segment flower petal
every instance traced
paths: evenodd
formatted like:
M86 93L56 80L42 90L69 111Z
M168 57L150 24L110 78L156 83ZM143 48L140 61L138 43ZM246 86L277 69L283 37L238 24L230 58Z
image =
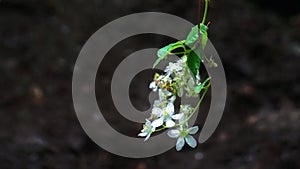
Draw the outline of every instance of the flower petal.
M173 120L169 119L166 121L166 127L170 128L175 126L175 122Z
M150 138L151 134L150 132L144 140L145 141L146 141Z
M184 114L183 113L179 113L179 114L172 115L172 117L174 120L178 120L181 119Z
M159 117L163 116L162 115L162 109L155 107L153 108L151 113L156 116Z
M173 93L167 90L163 90L164 95L167 96L171 96L172 94Z
M176 144L176 150L179 151L181 150L185 143L184 138L180 137L179 137Z
M164 120L162 116L161 118L154 120L151 124L152 126L156 128L161 126L162 125L163 125Z
M159 89L158 92L159 97L159 101L164 101L165 99L165 97L162 91L162 89Z
M149 86L150 89L155 89L156 87L156 83L154 81L150 83Z
M183 114L183 116L179 119L179 123L184 123L187 117L185 117L187 116Z
M186 143L191 147L194 148L197 146L197 142L196 141L191 135L187 135L185 138Z
M173 103L176 99L176 96L172 96L172 97L168 99L169 101Z
M196 134L198 132L199 128L198 126L195 126L188 129L189 134Z
M172 103L168 103L166 109L165 110L169 113L167 114L171 114L170 115L174 113L174 104Z
M188 85L189 89L194 88L195 88L195 82L193 78L190 78L188 81L187 87Z
M180 133L180 131L178 130L169 130L167 133L169 137L174 138L175 138L179 137Z
M160 101L159 100L155 100L153 106L153 107L157 107L158 109Z
M139 133L138 136L143 137L147 136L148 133L146 132L141 132L143 133Z
M184 96L183 95L183 88L180 87L178 91L177 90L177 95L180 97Z

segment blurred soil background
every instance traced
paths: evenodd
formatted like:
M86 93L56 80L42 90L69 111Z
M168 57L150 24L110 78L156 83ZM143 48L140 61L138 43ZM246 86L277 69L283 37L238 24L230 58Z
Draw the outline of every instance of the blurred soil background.
M71 88L73 68L77 57L84 44L91 35L106 23L125 15L139 12L152 11L170 13L186 19L196 24L197 20L197 0L131 0L127 1L115 0L1 0L0 5L0 163L0 169L167 169L300 169L300 163L300 61L300 1L292 0L283 1L275 0L212 0L208 18L212 23L209 30L210 38L221 57L225 68L228 85L228 97L223 118L215 133L208 141L194 149L186 148L179 154L173 149L159 156L143 159L130 159L113 155L97 146L84 132L80 125L73 108ZM148 47L162 47L173 40L156 35L141 35L122 41L106 57L104 66L98 74L96 92L101 110L107 112L106 116L113 124L117 122L116 128L122 128L122 132L135 136L143 124L137 124L126 127L128 123L125 119L120 119L108 94L111 76L118 63L132 52ZM140 109L147 109L151 105L147 102L148 86L153 72L143 72L135 78L134 88L130 94L133 104ZM199 117L198 125L203 125L205 113Z

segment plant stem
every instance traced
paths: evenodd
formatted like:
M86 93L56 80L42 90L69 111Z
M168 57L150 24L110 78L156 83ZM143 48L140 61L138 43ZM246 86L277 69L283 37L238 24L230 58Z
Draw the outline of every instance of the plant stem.
M200 38L201 34L200 33L200 29L201 15L201 0L199 0L198 3L198 42L200 45L201 39Z
M198 109L202 102L208 90L211 85L210 81L206 87L205 85L205 89L201 97L196 106L193 110L193 111L187 119L183 122L180 124L183 124L190 120L190 119L195 113Z
M199 0L198 3L198 28L200 28L201 18L201 0Z
M168 128L169 127L164 126L163 127L156 130L153 132L158 132Z
M205 0L205 9L202 21L201 23L204 24L205 23L208 10L208 8L209 0Z

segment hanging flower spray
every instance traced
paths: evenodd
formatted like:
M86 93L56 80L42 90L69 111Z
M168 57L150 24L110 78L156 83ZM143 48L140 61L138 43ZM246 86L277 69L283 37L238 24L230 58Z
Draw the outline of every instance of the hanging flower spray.
M216 67L216 63L211 59L207 59L205 55L200 52L204 49L208 40L208 34L207 32L209 24L205 24L209 0L205 0L205 8L202 21L200 24L200 0L199 1L198 25L194 26L185 40L170 44L160 49L157 53L158 57L153 66L154 69L162 60L167 58L170 55L181 55L182 57L175 62L170 62L166 67L163 74L156 73L152 82L150 83L149 88L155 92L158 92L159 98L154 101L153 107L149 117L146 121L141 131L137 136L145 137L145 141L149 139L152 133L167 130L168 137L177 138L176 150L180 151L186 143L193 148L197 147L197 142L192 135L197 133L199 129L198 126L189 126L188 122L198 109L206 94L210 86L210 77L203 80L200 77L199 71L201 62L208 61L210 65ZM198 97L200 94L200 99L195 107L187 104L181 104L180 107L179 112L175 112L174 103L177 97L181 97L185 95L188 97Z

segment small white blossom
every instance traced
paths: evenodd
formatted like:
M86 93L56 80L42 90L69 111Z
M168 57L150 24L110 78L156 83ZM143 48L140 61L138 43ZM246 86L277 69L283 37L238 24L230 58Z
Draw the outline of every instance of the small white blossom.
M186 115L189 115L193 109L190 105L180 105L180 112Z
M154 81L150 83L149 87L152 91L156 92L158 88L158 86L157 86L155 81Z
M161 117L163 114L163 110L162 109L157 107L153 107L151 114L155 116L156 117Z
M164 71L165 73L166 71L167 76L168 76L174 73L175 72L181 71L182 70L182 66L179 64L177 63L179 62L175 63L170 62L169 64Z
M168 134L169 137L174 138L178 138L177 141L176 146L176 150L179 151L182 149L186 142L190 147L195 148L197 145L197 141L189 134L196 134L199 128L197 127L199 126L195 126L187 129L182 129L184 128L169 130L167 134Z
M174 114L174 104L170 102L167 105L162 111L158 110L156 110L160 113L158 114L163 116L158 116L159 118L154 120L152 123L153 126L157 128L158 127L162 126L164 123L165 121L165 126L169 128L173 127L174 125L175 127L175 122L174 122L172 117Z
M151 135L155 130L155 127L152 125L151 120L150 122L147 118L146 121L147 122L143 125L143 129L140 131L142 132L137 135L141 137L146 137L144 141L148 140Z
M168 99L169 97L173 95L172 92L169 91L164 89L159 89L159 99L160 101L164 101Z

